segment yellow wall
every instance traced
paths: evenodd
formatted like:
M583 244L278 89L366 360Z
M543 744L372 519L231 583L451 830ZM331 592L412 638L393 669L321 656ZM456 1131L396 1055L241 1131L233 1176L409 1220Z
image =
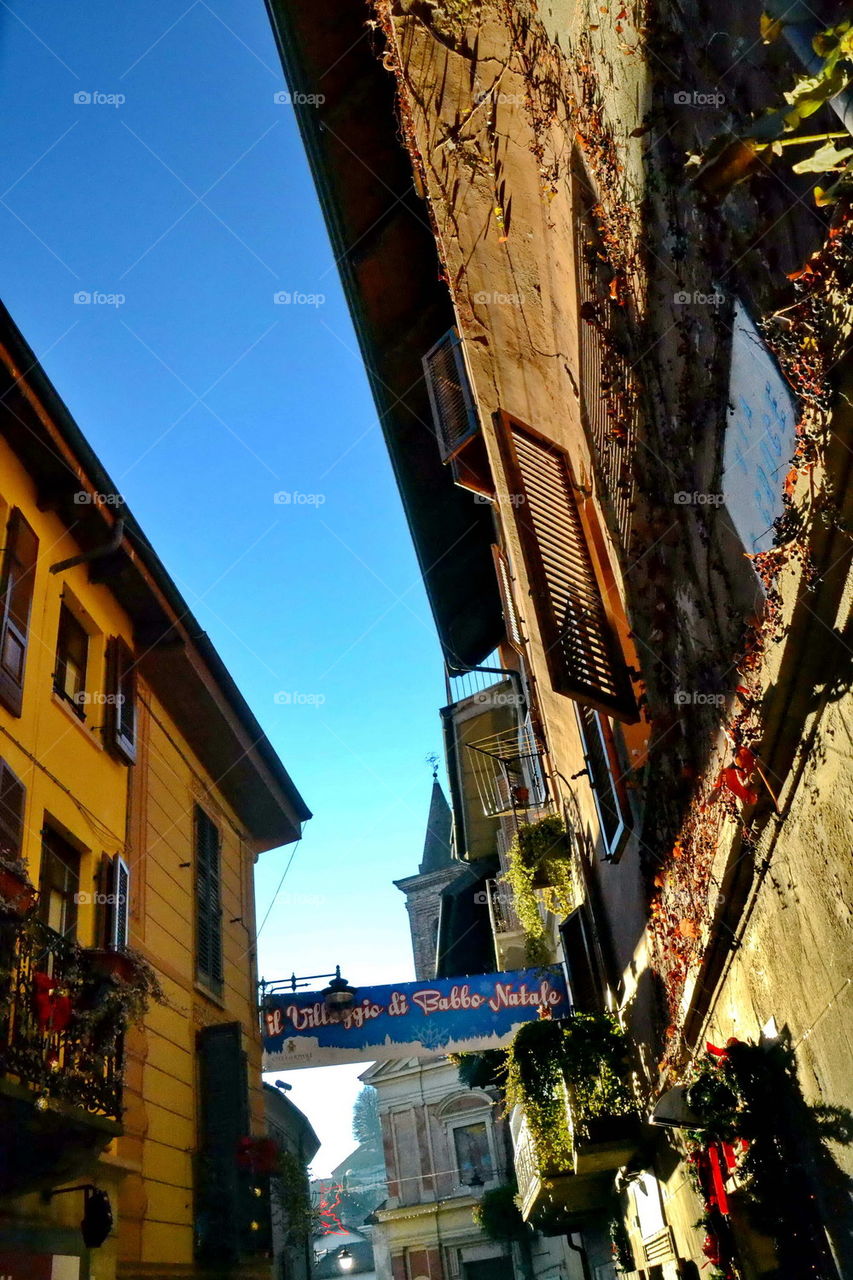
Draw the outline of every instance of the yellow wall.
M167 1003L151 1008L144 1031L129 1042L126 1136L118 1141L118 1154L136 1169L125 1181L121 1205L122 1228L119 1244L123 1275L151 1274L133 1265L167 1262L189 1267L192 1260L192 1153L196 1139L195 1038L199 1028L217 1022L243 1022L249 1062L253 1130L262 1132L263 1122L253 949L254 915L252 880L253 855L235 817L150 689L139 685L138 763L133 796L129 854L135 870L131 892L131 944L157 966ZM201 804L220 829L221 841L224 986L220 998L209 993L195 981L193 840L195 803Z
M38 509L34 485L4 441L0 441L0 527L4 536L10 508L19 507L40 541L30 620L21 717L15 717L0 705L0 753L27 788L23 850L33 881L38 885L42 827L47 815L82 852L80 891L96 888L93 878L103 853L123 852L131 868L131 945L149 958L162 984L167 1002L150 1008L144 1027L130 1030L126 1044L124 1135L105 1152L94 1180L109 1191L119 1224L117 1234L92 1255L91 1280L113 1280L118 1252L120 1275L157 1276L192 1273L193 1237L192 1164L197 1132L195 1037L200 1028L216 1021L243 1022L249 1062L252 1131L264 1132L260 1069L261 1056L255 1003L253 851L230 810L161 705L141 680L138 692L137 764L131 768L112 757L103 747L104 704L89 703L85 726L52 691L59 612L63 590L72 592L91 629L87 692L104 692L104 647L107 636L121 636L133 648L133 627L106 585L91 584L86 564L52 575L49 566L81 551L56 514ZM204 992L194 981L194 803L202 803L221 831L224 984L221 999ZM0 1242L5 1213L29 1226L77 1225L82 1207L80 1196L60 1197L48 1208L35 1195L0 1207ZM95 907L79 905L77 938L84 946L95 943Z

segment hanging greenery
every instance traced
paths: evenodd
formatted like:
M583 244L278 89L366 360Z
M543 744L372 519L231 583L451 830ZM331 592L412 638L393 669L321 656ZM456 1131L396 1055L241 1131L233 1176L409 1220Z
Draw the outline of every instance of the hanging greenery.
M572 1163L572 1130L581 1135L587 1122L601 1116L626 1115L635 1112L635 1103L626 1081L629 1070L626 1035L613 1015L577 1013L563 1022L543 1018L522 1025L507 1051L507 1106L522 1106L541 1168L565 1169Z
M575 906L574 882L571 864L571 846L564 822L558 815L549 815L537 822L523 826L518 830L508 852L509 868L501 879L511 887L518 917L524 931L526 959L530 965L546 965L551 957L536 891L542 888L547 909L560 916L566 916Z
M515 1184L505 1184L486 1191L471 1212L475 1223L491 1241L502 1243L522 1239L526 1233L526 1227L516 1200L517 1190Z
M270 1187L274 1211L288 1235L292 1244L303 1244L317 1232L319 1225L319 1214L311 1199L309 1182L305 1166L296 1154L284 1147L279 1147L275 1167L271 1174Z
M450 1061L457 1067L459 1082L469 1088L486 1088L499 1085L506 1068L506 1054L502 1049L448 1055Z
M724 194L731 186L756 172L790 146L809 146L813 148L810 154L792 166L793 172L832 175L828 188L817 186L814 191L815 202L820 206L832 204L853 192L853 146L835 147L836 140L850 141L848 131L796 135L795 131L829 101L848 88L853 78L853 26L850 19L845 20L816 34L812 42L815 53L824 60L816 73L804 73L798 77L792 89L783 95L786 105L766 112L757 118L744 135L737 137L729 135L714 139L704 155L692 157L693 163L702 164L695 181L709 193ZM761 34L766 44L778 39L786 23L765 17L761 24Z

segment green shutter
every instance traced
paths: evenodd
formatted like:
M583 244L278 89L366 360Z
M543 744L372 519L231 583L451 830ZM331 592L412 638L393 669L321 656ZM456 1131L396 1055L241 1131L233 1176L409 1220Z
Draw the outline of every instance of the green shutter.
M221 988L223 979L221 910L220 899L220 835L217 827L202 808L196 804L195 812L196 875L197 973L203 981L216 989Z
M238 1260L241 1252L241 1178L237 1159L239 1141L249 1133L248 1079L246 1057L242 1044L242 1028L238 1022L205 1027L198 1036L199 1099L200 1103L196 1189L196 1237L198 1257L211 1264L227 1264Z
M20 511L15 507L9 517L3 558L0 609L0 700L13 715L21 715L29 622L38 552L38 539Z

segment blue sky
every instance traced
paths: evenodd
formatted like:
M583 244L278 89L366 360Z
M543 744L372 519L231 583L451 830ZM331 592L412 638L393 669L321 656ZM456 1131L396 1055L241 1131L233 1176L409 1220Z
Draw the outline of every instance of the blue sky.
M0 240L3 299L226 662L315 814L260 939L261 967L268 977L328 970L338 963L355 984L411 977L410 945L402 896L389 882L417 869L431 788L426 755L440 746L437 710L444 692L440 655L401 508L291 108L273 100L285 86L262 0L148 1L143 5L0 0L0 111L4 132ZM328 1144L315 1166L319 1171L346 1154L356 1067L294 1075L293 1100L304 1105ZM290 852L286 850L262 858L257 877L259 919L268 908Z

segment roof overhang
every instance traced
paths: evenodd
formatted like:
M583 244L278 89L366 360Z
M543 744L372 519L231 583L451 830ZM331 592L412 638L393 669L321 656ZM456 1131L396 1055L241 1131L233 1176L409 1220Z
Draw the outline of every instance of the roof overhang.
M478 665L494 650L504 631L491 551L495 531L490 507L454 484L451 472L440 460L420 358L455 321L425 203L414 189L411 162L401 142L393 76L381 65L381 33L367 24L372 12L363 0L266 0L294 103L295 111L315 181L444 654L449 666L460 671Z
M102 501L82 504L73 499L82 491L110 496L121 496L5 308L0 303L0 432L35 483L39 507L55 511L72 532L83 553L109 543L118 514L125 519L124 537L118 550L90 564L90 579L103 582L132 620L137 647L142 651L139 670L239 818L258 852L295 841L311 813L219 656L125 504Z

